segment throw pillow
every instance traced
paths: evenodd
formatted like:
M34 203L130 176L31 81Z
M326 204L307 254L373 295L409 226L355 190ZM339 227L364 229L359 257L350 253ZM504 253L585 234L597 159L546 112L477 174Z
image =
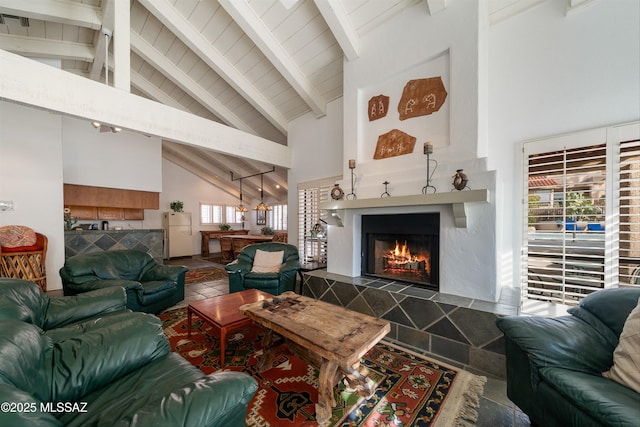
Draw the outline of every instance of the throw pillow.
M619 339L619 342L614 352L613 365L609 371L603 372L603 376L613 380L633 390L640 394L640 298L638 304L631 312L625 322L624 327Z
M250 271L258 273L263 273L278 272L283 262L284 251L270 252L257 249L255 255L252 270Z
M36 242L36 236L35 231L28 227L17 225L9 225L0 228L0 246L8 248L26 246L33 246Z

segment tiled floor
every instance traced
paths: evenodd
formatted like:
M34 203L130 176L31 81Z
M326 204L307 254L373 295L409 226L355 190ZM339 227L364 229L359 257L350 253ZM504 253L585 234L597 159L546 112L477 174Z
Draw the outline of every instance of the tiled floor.
M528 417L517 408L506 396L506 381L486 375L488 380L485 385L484 394L480 401L479 416L476 427L525 427L530 425ZM226 278L214 281L191 285L187 285L185 289L185 300L173 308L185 306L194 301L228 293L228 282ZM196 257L175 259L164 262L171 264L185 265L192 269L213 266L223 267L224 266Z

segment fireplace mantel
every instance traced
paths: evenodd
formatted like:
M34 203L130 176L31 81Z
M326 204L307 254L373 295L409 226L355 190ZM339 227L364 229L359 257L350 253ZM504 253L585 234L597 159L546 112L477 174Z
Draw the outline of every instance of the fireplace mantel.
M319 209L330 211L330 218L327 222L333 225L342 226L342 219L344 216L344 210L351 209L365 209L391 207L436 205L452 205L456 228L467 228L467 221L466 204L473 203L489 202L489 192L486 188L477 190L461 191L428 194L362 199L320 202Z

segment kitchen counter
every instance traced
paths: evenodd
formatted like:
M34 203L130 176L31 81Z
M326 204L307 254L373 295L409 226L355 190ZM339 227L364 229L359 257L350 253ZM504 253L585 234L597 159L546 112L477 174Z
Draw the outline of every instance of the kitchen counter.
M112 230L79 230L75 230L65 231L65 259L75 255L94 252L123 249L134 249L149 253L153 258L162 263L164 247L164 233L162 229L134 229Z

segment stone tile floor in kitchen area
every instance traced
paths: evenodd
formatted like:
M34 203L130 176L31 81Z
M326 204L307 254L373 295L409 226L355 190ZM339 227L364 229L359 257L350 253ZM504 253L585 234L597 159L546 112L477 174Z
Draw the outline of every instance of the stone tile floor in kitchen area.
M480 402L479 415L476 427L522 427L531 426L528 417L517 408L506 396L506 381L501 379L486 375L488 379ZM185 287L185 300L172 308L176 308L186 306L191 302L228 293L228 279L222 279L214 281L190 285ZM168 264L184 265L192 269L215 266L223 269L223 265L213 263L205 259L196 256L189 258L181 258L164 261Z

